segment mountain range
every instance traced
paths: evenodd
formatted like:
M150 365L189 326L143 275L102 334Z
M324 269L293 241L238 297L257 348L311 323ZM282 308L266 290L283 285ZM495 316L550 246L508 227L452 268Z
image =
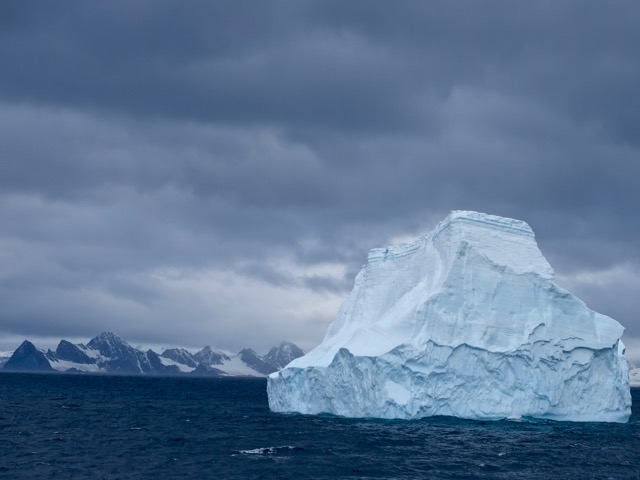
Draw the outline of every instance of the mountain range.
M70 373L101 373L134 375L138 374L163 375L238 376L249 376L262 377L281 369L294 359L304 355L303 351L293 343L283 342L263 356L259 355L253 349L246 348L235 354L217 350L207 346L194 354L183 348L166 349L160 355L150 349L145 351L134 348L116 334L109 332L104 332L92 339L86 344L74 344L66 340L61 340L54 352L50 349L46 351L39 349L27 339L13 352L0 353L0 368L5 371L53 372Z

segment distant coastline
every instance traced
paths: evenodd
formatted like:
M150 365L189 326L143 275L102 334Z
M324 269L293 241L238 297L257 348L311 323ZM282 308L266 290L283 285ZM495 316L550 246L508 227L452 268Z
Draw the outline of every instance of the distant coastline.
M236 353L219 350L206 346L196 353L180 348L165 349L160 355L151 349L144 351L134 348L116 334L109 332L104 332L90 340L87 344L74 344L66 340L61 340L55 351L39 349L27 339L13 352L6 352L0 359L0 372L34 372L45 373L141 375L226 377L230 376L263 377L282 368L291 361L305 354L297 345L286 341L272 348L264 355L260 355L250 348L245 348Z

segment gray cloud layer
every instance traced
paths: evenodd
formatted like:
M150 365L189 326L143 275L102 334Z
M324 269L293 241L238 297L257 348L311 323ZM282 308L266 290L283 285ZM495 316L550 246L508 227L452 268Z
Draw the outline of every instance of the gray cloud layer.
M630 339L640 338L639 290L640 132L640 7L634 2L397 2L260 2L5 2L0 3L0 206L0 329L8 336L89 336L108 328L137 341L197 346L207 342L230 348L247 345L262 349L286 337L310 347L319 341L369 248L428 230L451 209L465 208L520 218L529 222L561 282L593 307L622 321Z

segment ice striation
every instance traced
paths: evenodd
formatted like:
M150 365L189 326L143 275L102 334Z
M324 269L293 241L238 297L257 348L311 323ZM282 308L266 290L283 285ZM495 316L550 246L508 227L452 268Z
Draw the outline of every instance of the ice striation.
M627 422L631 405L628 365L620 338L624 329L617 321L588 309L582 301L554 283L554 272L537 246L532 229L523 221L466 211L454 211L430 233L413 243L371 250L351 292L319 346L268 377L269 406L274 412L329 413L343 416L411 419L439 415L472 419L537 418L570 421Z

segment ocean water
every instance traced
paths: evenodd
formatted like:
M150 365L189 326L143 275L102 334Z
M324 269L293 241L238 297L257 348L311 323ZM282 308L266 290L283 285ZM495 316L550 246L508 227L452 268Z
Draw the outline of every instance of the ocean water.
M440 417L415 421L353 420L334 417L273 414L268 409L265 380L237 378L217 379L18 374L4 373L0 375L0 478L16 479L69 478L118 479L122 478L265 479L380 479L554 479L559 478L640 479L640 412L636 407L629 424L614 424L508 421L482 422ZM632 389L634 405L640 405L640 389Z

